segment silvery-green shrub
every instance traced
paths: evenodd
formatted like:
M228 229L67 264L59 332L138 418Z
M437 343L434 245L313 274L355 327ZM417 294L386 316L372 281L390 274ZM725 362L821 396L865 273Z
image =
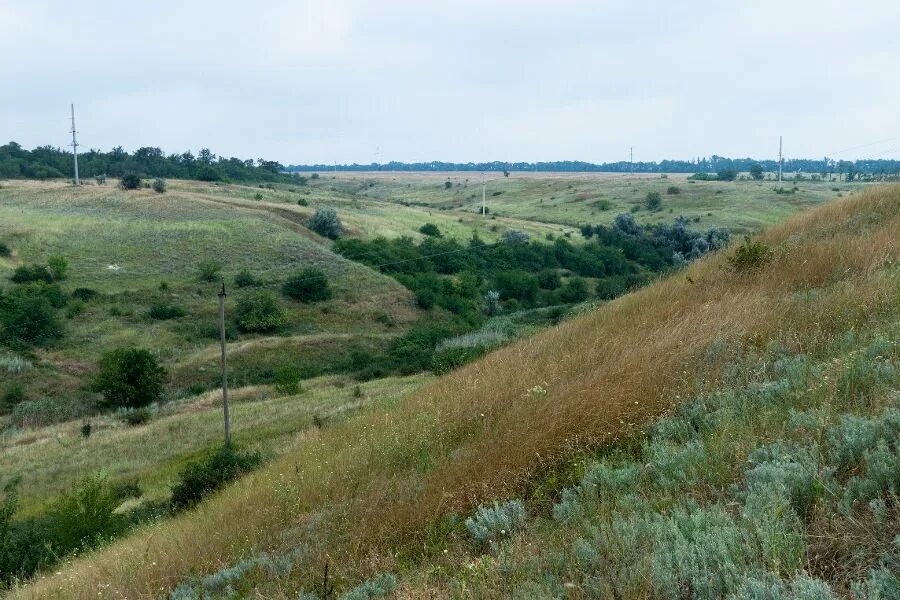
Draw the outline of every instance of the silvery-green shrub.
M519 500L513 500L501 504L495 501L492 507L479 506L476 510L474 516L466 519L465 524L469 532L476 541L483 545L494 543L501 538L509 536L523 526L526 518L526 512L523 503Z

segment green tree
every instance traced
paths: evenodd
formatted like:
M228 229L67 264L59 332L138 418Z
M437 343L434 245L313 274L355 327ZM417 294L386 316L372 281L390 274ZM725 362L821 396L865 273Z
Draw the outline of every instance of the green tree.
M14 347L37 346L47 345L62 336L62 328L50 299L45 294L35 293L29 289L20 288L8 293L0 292L0 341Z
M259 291L243 296L238 300L235 312L238 328L244 332L255 332L264 333L277 331L284 327L285 321L283 312L275 296L269 292Z
M645 201L646 206L648 210L655 211L660 209L662 202L660 193L656 191L652 191L647 194Z
M750 175L753 180L762 180L764 176L764 171L762 165L758 163L754 163L749 170Z
M103 406L107 408L128 407L141 407L156 401L161 397L167 376L165 369L159 365L155 356L149 350L133 348L120 348L103 354L99 362L99 368L92 384L93 390L104 394Z

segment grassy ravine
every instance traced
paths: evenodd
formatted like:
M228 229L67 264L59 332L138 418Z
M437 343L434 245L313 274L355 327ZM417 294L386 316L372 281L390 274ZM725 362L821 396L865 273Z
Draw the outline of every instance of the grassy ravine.
M759 236L774 251L767 263L749 271L732 271L725 253L701 260L690 268L560 326L514 344L430 384L408 398L376 404L372 412L303 437L294 450L186 514L144 529L98 552L80 557L11 594L16 598L159 597L193 575L215 572L261 550L294 555L293 567L278 577L253 572L244 584L264 597L286 597L310 586L328 555L343 587L386 570L401 575L401 596L505 596L521 589L526 598L549 593L536 579L529 597L529 577L541 571L541 543L565 544L565 532L538 522L510 547L511 560L484 557L441 518L451 513L468 514L477 503L526 495L532 512L550 514L548 495L573 482L571 462L618 444L627 454L650 422L673 413L688 399L733 383L733 362L754 373L753 361L765 360L767 349L778 348L787 355L806 354L816 363L846 360L853 348L839 348L849 332L896 334L888 325L900 317L896 232L900 230L900 187L877 189L817 208ZM741 479L740 466L748 452L783 433L751 418L715 435L723 457L705 485L680 491L701 503L715 497L714 488ZM833 409L879 412L889 397L883 383L870 385L872 399L857 406L852 388ZM587 594L579 582L563 581L574 598ZM627 587L626 598L653 595L647 588ZM801 410L829 401L828 394L816 395ZM797 566L782 564L788 579ZM666 511L665 497L652 500Z

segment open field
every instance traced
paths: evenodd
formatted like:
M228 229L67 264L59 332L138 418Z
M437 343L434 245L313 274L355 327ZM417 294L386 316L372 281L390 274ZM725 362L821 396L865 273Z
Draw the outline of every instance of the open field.
M215 573L263 551L291 557L287 571L275 577L260 567L235 584L250 595L287 598L312 585L329 559L343 589L383 571L398 573L403 596L548 597L567 589L586 594L593 581L620 575L617 553L584 576L539 547L566 543L554 537L549 516L564 487L577 482L588 458L639 458L647 427L658 418L676 415L688 399L715 398L737 385L750 390L736 402L747 412L714 413L723 418L702 441L710 459L690 473L711 471L695 488L648 483L649 523L662 523L697 505L717 511L704 536L736 528L725 523L732 484L739 481L750 450L789 432L788 421L797 410L824 409L819 417L832 426L846 412L876 418L896 394L894 339L900 313L896 233L900 228L900 187L877 188L822 206L759 235L763 253L743 268L732 267L733 248L709 256L648 286L505 348L427 384L411 395L374 402L357 416L299 437L285 454L192 510L165 522L145 526L127 538L65 564L58 571L13 592L13 597L30 598L95 596L157 597L197 574ZM465 527L449 515L468 515L478 504L523 497L530 512L545 520L528 525L515 546L479 547L466 538ZM796 531L801 549L769 556L763 537L761 554L741 563L748 573L792 578L811 565L805 540L817 533L810 527L843 527L839 518L800 522L800 516L786 525L775 523L773 531ZM821 376L799 379L795 394L768 397L752 390L781 385L764 377L784 357L824 365ZM720 224L749 229L803 208L796 200L800 192L747 218L722 207ZM655 564L622 568L620 597L644 597L665 588L646 574ZM711 186L706 195L677 194L685 209L709 212L718 195ZM677 533L628 548L625 554L646 557ZM766 201L761 192L747 197L746 214ZM610 201L626 207L629 194L620 189ZM587 210L587 199L578 201L576 224ZM820 394L807 386L830 378ZM856 462L847 467L864 474L866 465ZM845 477L835 483L842 494L849 485ZM603 511L633 510L610 504ZM859 355L861 367L845 369ZM514 218L529 217L530 207ZM895 504L883 509L896 516Z

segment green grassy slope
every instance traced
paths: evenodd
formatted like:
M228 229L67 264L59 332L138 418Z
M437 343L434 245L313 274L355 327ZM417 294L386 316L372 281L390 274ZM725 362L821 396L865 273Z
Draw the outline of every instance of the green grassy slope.
M682 271L577 318L506 347L425 386L406 398L381 401L351 420L303 436L289 453L176 519L151 526L13 592L14 598L77 597L103 592L128 597L156 597L182 584L199 587L225 580L243 595L286 598L311 588L328 560L343 590L386 570L398 576L401 597L424 597L724 597L768 586L768 597L803 598L803 590L860 586L894 567L897 503L897 437L891 409L897 400L896 336L900 310L897 233L900 222L900 187L878 188L816 209L760 235L762 257L738 269L729 261L736 249L706 257ZM473 537L464 520L477 506L521 497L526 518L513 513ZM278 557L277 568L259 558L262 551Z

